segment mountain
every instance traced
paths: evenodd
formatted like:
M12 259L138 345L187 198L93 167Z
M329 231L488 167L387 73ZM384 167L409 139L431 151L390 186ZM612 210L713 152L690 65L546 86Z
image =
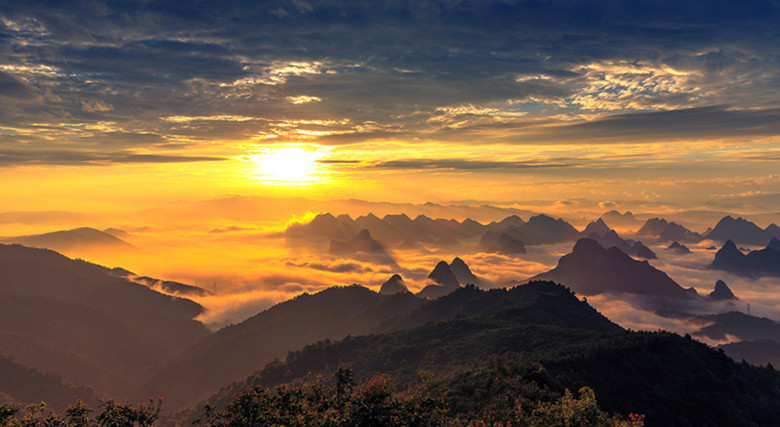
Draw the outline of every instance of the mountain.
M246 377L261 366L305 345L328 339L337 340L346 336L369 333L383 321L411 311L423 304L424 300L409 294L381 295L361 286L355 285L346 287L334 287L312 294L302 294L288 301L276 305L238 324L226 327L203 339L160 369L144 386L136 397L142 399L151 396L166 396L166 409L173 410L182 409L218 391L220 387Z
M519 254L523 254L527 252L525 246L522 241L515 239L506 233L501 233L499 236L495 231L487 231L480 241L480 245L481 250L487 253L496 253L509 256L514 256Z
M605 248L615 247L619 249L623 252L631 256L647 259L658 259L655 253L641 242L632 240L624 240L613 230L608 230L604 235L600 235L593 232L587 237L596 241Z
M425 315L410 328L379 334L349 337L339 342L321 342L291 353L284 362L271 363L246 379L226 387L209 401L218 410L231 401L237 392L255 386L274 387L303 379L329 376L339 367L349 368L356 382L366 381L378 373L389 375L399 387L414 383L419 372L426 372L431 391L440 390L455 411L483 404L498 407L509 398L509 406L518 406L515 395L538 399L554 390L575 389L586 385L592 388L598 401L607 412L646 414L647 425L767 425L780 417L780 373L736 363L724 354L689 338L665 332L637 332L623 331L564 288L548 282L537 282L507 290L481 291L473 287L466 287L425 305L407 316L419 316L419 312L445 311L456 315L448 320L427 321Z
M576 240L580 234L574 227L564 220L560 218L556 219L546 215L540 214L529 219L527 223L517 228L521 234L513 237L527 245L533 245L557 243Z
M774 340L768 339L760 339L752 341L742 341L719 345L718 348L721 349L734 360L739 361L745 360L749 363L756 365L766 365L770 363L776 366L780 366L780 343Z
M780 341L780 323L764 317L754 316L737 311L730 311L725 313L709 314L694 314L669 310L660 310L655 313L664 317L685 320L699 329L691 335L706 337L710 339L719 341L734 340L755 340L768 339Z
M94 406L98 405L98 395L90 388L65 382L61 377L51 374L44 373L32 368L22 365L0 355L0 403L13 403L19 405L36 404L42 401L46 402L48 406L57 411L63 410L78 400L82 401L89 405Z
M641 223L630 211L626 211L624 214L620 214L617 210L612 210L603 214L600 218L608 224L618 228L626 228L633 229Z
M780 277L780 250L777 250L772 247L775 243L771 241L769 245L763 249L751 251L747 254L742 253L731 240L727 240L721 249L716 252L714 259L709 268L726 271L736 274L751 277L756 277L769 276Z
M434 299L447 294L459 288L460 286L459 282L452 270L449 264L445 261L440 261L435 267L428 277L432 283L424 287L417 295L427 299Z
M673 252L683 255L685 254L689 254L691 252L689 248L675 240L675 241L665 248L666 251Z
M351 239L347 241L334 240L330 242L330 246L329 253L333 255L354 255L360 253L365 253L387 255L385 248L377 241L373 239L370 233L367 229L363 229Z
M392 277L382 284L379 292L380 295L385 295L404 294L411 293L407 287L402 277L398 274L394 274Z
M766 247L767 248L772 249L776 251L780 251L780 240L774 237L772 237L770 241L768 243Z
M600 218L595 221L589 223L586 227L581 233L581 236L586 237L590 236L591 234L595 234L599 236L602 236L612 231L603 220L604 219Z
M516 215L511 215L498 222L492 222L487 225L487 229L494 231L503 231L511 227L520 227L525 225L525 221Z
M450 265L445 261L440 261L429 275L428 278L439 285L446 287L459 287L459 282L457 278L451 269Z
M0 243L11 244L18 244L30 247L45 248L57 251L64 252L75 250L114 249L120 249L124 250L133 249L132 245L109 233L86 227L69 230L52 232L43 234L2 238Z
M780 238L780 229L776 225L772 224L763 230L754 223L740 217L735 219L730 216L724 216L717 224L705 237L718 242L725 242L730 240L738 244L761 245L765 244L773 238Z
M718 300L736 300L738 299L733 293L726 283L721 280L718 280L715 285L714 290L707 296L711 299Z
M616 247L606 249L593 239L583 238L577 241L571 253L562 257L554 269L536 276L529 280L548 280L567 285L577 292L586 295L594 295L607 292L619 292L652 295L670 298L687 298L695 295L695 291L682 288L665 273L652 267L647 261L636 261Z
M450 268L452 272L455 276L458 282L463 285L471 284L478 285L480 284L480 280L477 276L473 274L468 265L460 258L456 257L450 264Z
M165 295L116 275L117 271L83 261L71 259L50 250L29 248L18 245L0 245L0 354L44 372L55 374L67 381L92 387L96 392L124 399L160 366L209 333L205 326L193 319L204 311L201 306L189 300Z
M171 294L184 297L195 296L204 296L209 295L212 293L199 287L173 281L162 280L144 276L135 276L131 275L126 277L130 281L143 285L162 293L171 295Z
M685 228L685 227L674 222L668 222L664 219L660 218L653 218L647 220L643 226L637 231L637 235L642 236L654 237L664 241L675 241L691 243L695 243L702 240L702 236Z

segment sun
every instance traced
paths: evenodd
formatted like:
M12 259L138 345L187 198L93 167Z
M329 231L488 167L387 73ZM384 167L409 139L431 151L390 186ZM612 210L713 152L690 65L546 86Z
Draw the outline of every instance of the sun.
M270 148L261 153L250 155L253 169L252 173L255 178L266 183L279 184L306 184L316 182L322 179L321 164L317 162L322 158L322 154L319 150L297 146L287 146L276 148Z

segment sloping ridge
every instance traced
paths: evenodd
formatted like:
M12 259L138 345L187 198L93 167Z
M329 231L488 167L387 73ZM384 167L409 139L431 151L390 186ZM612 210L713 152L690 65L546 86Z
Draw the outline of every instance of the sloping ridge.
M51 250L29 248L18 245L0 245L0 325L0 353L40 370L57 374L69 381L90 386L99 392L124 399L158 366L210 333L203 324L192 319L202 312L202 307L189 300L167 296L113 275L113 270L83 261L69 259Z
M20 236L2 239L2 243L19 244L31 247L46 248L59 251L66 251L80 249L111 248L118 249L133 249L132 245L125 241L109 233L92 228L84 227L74 229L58 231L36 235Z
M349 335L368 333L382 321L412 310L422 304L422 300L410 294L381 295L361 286L354 285L346 287L334 287L312 294L302 294L293 299L276 305L238 324L226 327L201 341L162 368L143 388L137 397L141 399L148 396L166 396L166 409L180 409L207 397L226 384L246 377L258 368L275 359L284 357L288 351L299 349L305 345L326 339L337 340Z
M695 291L685 290L665 273L652 267L647 261L636 261L615 247L605 249L595 240L584 238L577 241L571 253L562 257L554 269L536 276L531 280L549 280L565 284L577 292L587 295L594 295L607 292L620 292L676 298L684 298L695 295Z

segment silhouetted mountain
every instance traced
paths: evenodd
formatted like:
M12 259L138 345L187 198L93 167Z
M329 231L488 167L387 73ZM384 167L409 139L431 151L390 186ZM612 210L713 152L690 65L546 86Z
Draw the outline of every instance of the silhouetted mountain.
M594 232L587 237L594 240L606 248L615 247L619 249L623 252L631 256L647 259L658 259L655 253L641 242L632 240L624 240L613 230L609 230L603 235L599 235Z
M178 296L203 296L211 294L211 293L199 287L185 284L179 282L162 280L144 276L136 277L130 275L127 279L133 282L138 283L163 293L168 294L174 294Z
M609 232L612 231L603 220L600 218L595 221L589 223L586 227L581 233L581 237L587 237L591 235L591 234L595 234L599 236L603 236Z
M557 243L576 240L580 233L571 225L562 219L554 219L544 214L530 217L527 223L518 228L522 232L521 236L511 236L520 240L527 245L546 244Z
M688 254L691 252L689 248L682 244L676 241L672 242L669 246L664 249L667 251L674 252L680 254Z
M503 231L511 227L520 227L525 225L525 221L516 215L512 215L498 222L492 222L486 226L488 229L494 231Z
M463 285L470 284L479 285L480 281L478 277L474 275L467 264L460 258L456 257L450 264L450 268L452 272L455 276L460 284Z
M399 274L395 274L382 285L379 292L380 295L385 295L404 294L411 293L402 278Z
M725 313L698 315L676 311L660 310L656 314L666 317L686 320L692 324L701 327L691 335L704 336L714 340L723 341L736 338L740 340L748 340L771 339L780 342L780 324L768 318L754 316L737 311L732 311Z
M513 238L505 233L501 233L492 243L484 249L484 252L489 253L497 253L511 256L526 253L526 249L522 241ZM483 238L486 242L480 241L480 247L484 243L493 239L486 233ZM494 233L491 230L487 233Z
M130 235L127 231L119 229L113 228L108 228L102 231L104 232L118 238L121 239L129 238L131 236Z
M675 241L692 243L699 242L702 238L702 236L685 228L685 227L674 222L668 222L664 219L658 218L653 218L647 220L643 226L637 231L637 235L653 237L666 241Z
M707 296L711 299L718 300L736 300L738 299L733 293L726 283L721 280L718 280L715 285L714 290Z
M45 248L60 251L105 249L133 249L133 246L109 233L86 227L35 235L21 236L3 238L0 242L7 244L18 244L30 247Z
M780 251L780 240L774 237L773 236L767 245L766 248L772 249L778 251Z
M775 366L780 366L780 343L774 340L766 339L761 339L752 341L743 341L719 345L718 348L722 349L725 353L736 361L743 361L756 365L764 366L770 363Z
M330 246L329 253L335 255L352 255L360 253L381 254L387 254L385 248L378 242L372 238L370 233L367 229L363 229L351 239L347 241L342 241L334 240L330 242Z
M633 228L638 226L641 222L635 218L631 211L627 211L623 214L621 214L616 210L612 210L603 214L600 218L604 220L608 226L611 226L621 228Z
M50 250L28 248L18 245L0 246L0 354L45 372L56 374L69 381L89 386L98 392L124 399L157 368L209 333L205 326L192 319L203 311L202 307L189 300L164 295L115 275L115 271L83 261L70 259Z
M764 249L751 251L747 254L742 253L731 240L728 240L720 250L715 255L711 268L730 272L736 274L750 277L773 276L780 277L780 251L776 250L769 246Z
M66 383L61 377L51 374L43 373L38 370L19 364L0 355L0 403L13 403L19 405L35 404L45 401L49 407L57 411L63 410L80 399L87 404L93 406L98 405L98 397L94 391L88 387Z
M305 345L326 339L337 340L346 336L368 333L382 321L409 312L422 305L425 301L410 294L381 295L361 286L354 285L347 287L333 287L314 294L302 294L293 299L276 305L238 324L226 327L202 340L158 371L147 383L138 395L139 399L151 396L165 396L167 409L180 409L192 404L218 391L220 387L246 377L261 366Z
M314 377L330 375L338 366L351 368L355 381L364 381L379 372L390 374L399 384L410 384L420 371L426 371L439 387L445 387L453 401L465 406L477 399L497 402L523 390L535 390L537 398L543 390L591 386L600 404L609 412L646 414L648 425L723 425L768 424L780 417L780 374L739 364L704 344L669 333L626 332L621 330L564 288L548 283L532 283L511 290L480 291L472 287L466 287L425 305L407 316L417 316L419 326L384 334L350 337L338 342L321 342L290 354L285 362L273 363L247 379L224 389L209 401L218 408L225 406L236 392L255 385L273 387L303 378L310 374ZM437 316L421 316L419 312L447 312L450 320L437 320ZM524 361L523 368L509 368L509 361Z
M726 216L719 221L713 230L706 234L706 238L720 242L724 242L730 240L738 244L762 245L769 241L772 237L780 238L780 230L773 224L764 229L749 221L740 217L735 219L730 216Z
M460 287L459 281L453 272L449 264L445 261L440 261L435 267L428 277L432 283L431 283L418 292L418 296L428 299L435 299L452 292Z
M584 238L578 240L570 254L563 256L553 270L536 276L530 280L550 280L567 285L577 292L587 295L594 295L607 292L621 292L652 295L673 298L684 298L695 295L695 291L682 288L665 273L652 267L647 261L636 261L616 247L606 249L593 239Z

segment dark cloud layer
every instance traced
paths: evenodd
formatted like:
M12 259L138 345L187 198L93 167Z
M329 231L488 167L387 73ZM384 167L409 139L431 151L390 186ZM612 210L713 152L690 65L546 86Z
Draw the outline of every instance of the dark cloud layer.
M777 116L780 3L776 1L518 1L353 1L184 2L96 1L87 2L1 2L0 16L0 129L14 129L4 138L20 142L38 135L32 125L48 125L66 134L69 125L109 123L115 130L99 135L104 143L140 148L173 142L243 141L256 136L275 136L276 142L297 138L289 129L317 134L315 140L332 145L383 139L532 143L555 141L579 142L581 137L628 140L708 137L718 132L728 135L778 135ZM536 129L547 119L587 120ZM47 139L48 150L57 150L61 139ZM79 144L99 143L79 138ZM222 117L218 120L196 120L205 117Z

